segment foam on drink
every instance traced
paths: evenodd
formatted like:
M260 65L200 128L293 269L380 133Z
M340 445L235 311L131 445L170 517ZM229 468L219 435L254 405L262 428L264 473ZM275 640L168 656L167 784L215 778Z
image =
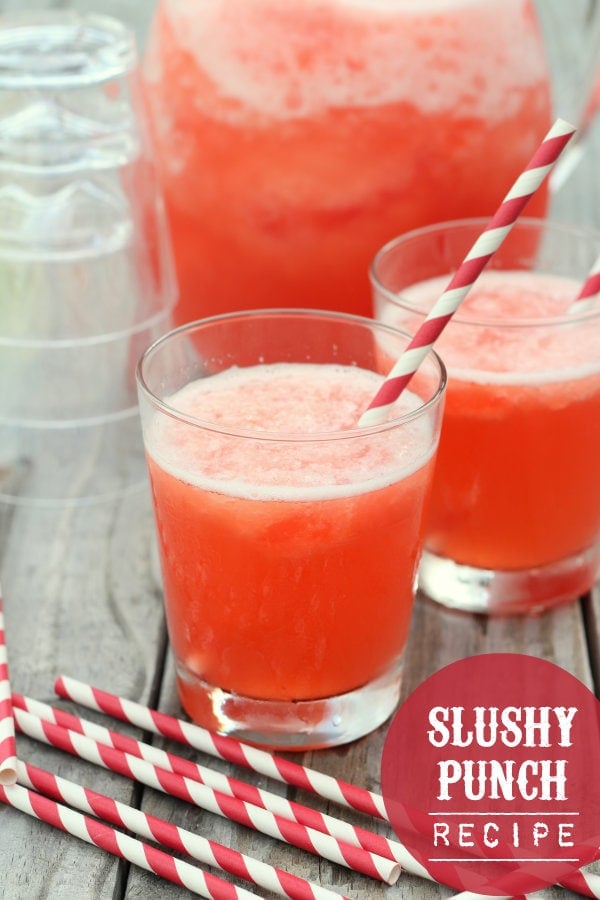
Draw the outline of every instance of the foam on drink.
M366 107L405 102L431 114L459 106L463 114L502 120L517 109L523 89L542 82L546 74L540 69L537 28L525 12L524 0L477 0L303 0L284 4L277 0L217 0L201 4L187 0L165 0L164 6L178 40L224 100L217 115L233 121L244 116L244 107L254 117L257 113L288 120L330 108ZM517 42L514 38L514 25L521 9L523 26ZM149 76L158 79L161 73L154 71Z
M575 318L572 327L565 329L568 310L580 287L576 280L536 272L487 270L483 272L436 343L436 350L444 361L452 378L466 381L512 385L530 385L554 382L566 382L585 378L600 371L600 349L597 329ZM399 294L405 302L426 311L447 287L448 275L427 280L402 289ZM382 315L383 321L414 331L424 315L412 316L388 303Z
M360 414L383 379L378 374L357 367L303 363L280 363L242 368L234 368L193 382L165 400L166 404L189 419L183 421L164 415L157 416L147 428L146 447L157 464L176 478L202 488L241 497L266 500L316 500L353 495L382 488L418 470L431 456L434 449L431 423L426 416L418 416L399 427L355 431ZM422 406L422 399L406 390L395 406L391 418L408 415Z

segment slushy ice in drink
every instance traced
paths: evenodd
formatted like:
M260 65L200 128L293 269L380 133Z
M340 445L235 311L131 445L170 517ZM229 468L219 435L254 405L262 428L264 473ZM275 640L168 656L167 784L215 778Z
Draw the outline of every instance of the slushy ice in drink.
M381 376L356 366L302 363L280 363L233 368L190 383L164 401L177 415L155 414L144 426L159 540L169 633L176 660L181 700L193 719L214 728L223 727L209 707L207 692L216 687L227 693L267 701L311 701L355 691L397 669L407 637L413 602L413 588L423 536L423 523L437 441L435 421L421 412L424 400L407 391L397 403L393 415L406 417L403 426L356 430L356 422L381 383Z

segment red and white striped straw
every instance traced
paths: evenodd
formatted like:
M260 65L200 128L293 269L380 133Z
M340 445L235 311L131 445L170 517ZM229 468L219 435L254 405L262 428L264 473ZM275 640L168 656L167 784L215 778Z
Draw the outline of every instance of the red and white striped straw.
M261 756L266 755L269 760L286 764L287 760L274 757L264 751L258 750L261 769L249 764L246 755L241 761L238 754L256 750L229 738L221 738L198 727L89 686L62 675L55 683L55 690L60 696L128 723L254 770L282 781L287 780L278 775L272 775L272 767L265 766ZM406 872L428 880L435 879L402 843L337 819L223 775L229 783L220 782L220 788L226 793L235 790L235 796L268 809L272 812L328 834L341 841L396 861ZM135 743L143 757L156 762L160 757L153 755L159 748L154 748L60 710L19 695L14 695L15 707L29 710L35 715L71 730L79 731L103 742L108 736L112 745L122 750L133 750ZM195 763L164 751L158 751L168 759L168 768L182 775L194 778ZM565 878L560 884L576 893L594 897L586 888L578 872ZM330 797L316 789L320 784L320 773L299 767L308 773L312 792L323 797L336 801L340 791L330 791ZM229 755L218 753L212 748L219 745L206 744L206 735L211 739L230 741L240 748L235 752L226 744ZM342 782L344 797L354 797L364 789ZM379 795L365 791L368 797L377 800L377 809L385 809L383 798ZM327 788L332 776L323 776ZM297 786L306 787L306 777ZM348 808L353 804L337 800ZM146 756L146 748L153 752ZM271 804L271 797L278 802Z
M558 884L562 886L567 887L572 891L586 897L595 898L600 899L600 876L583 870L572 873ZM465 891L453 896L450 900L481 900L481 895L469 891ZM494 900L512 900L514 895L494 895ZM533 898L537 896L537 891L523 896Z
M0 585L0 784L11 785L16 782L16 751L15 732L12 705L4 622L2 590Z
M0 786L0 801L80 839L191 891L210 900L256 900L256 894L236 886L214 874L208 873L165 852L124 834L104 823L84 815L20 785Z
M572 874L569 879L570 882L569 887L572 891L588 897L600 899L600 875L582 870Z
M581 313L596 308L600 311L600 254L596 260L582 286L577 296L569 308L569 313Z
M36 700L13 693L13 706L17 709L22 709L45 721L84 735L97 742L143 759L156 766L207 785L213 789L269 811L274 814L314 829L341 841L395 861L406 871L424 877L425 869L412 854L400 843L377 833L354 825L248 783L200 765L192 761L84 719Z
M317 795L357 810L370 814L388 821L383 798L362 788L335 779L229 738L219 736L191 724L119 697L66 676L60 676L55 683L55 690L58 695L81 705L228 761L235 763L284 783L306 788ZM300 808L312 813L311 819L297 818L296 820L348 843L397 861L407 873L429 880L434 880L425 867L400 843L290 802L287 815L296 817ZM15 705L26 709L28 703L34 704L30 710L43 718L51 710L51 721L81 730L85 720L16 694ZM570 875L559 883L563 886L581 895L600 898L589 886L597 876L579 872ZM246 797L251 803L267 797L267 792L261 791L253 801ZM168 753L171 765L175 759L182 759ZM193 776L190 768L179 773ZM106 730L112 738L118 733ZM278 811L285 817L284 809L279 806ZM249 785L244 785L252 790L258 790Z
M24 710L45 721L89 737L95 741L140 757L157 766L202 782L207 771L216 776L212 787L221 787L229 796L236 796L297 822L308 825L331 836L398 862L407 873L432 880L432 876L416 858L400 843L270 793L197 765L192 761L167 752L38 701L13 693L13 704L16 709ZM589 887L597 877L586 873L573 873L559 883L576 893L591 897L597 896ZM134 822L140 811L133 810L125 826L146 836L153 836L146 830L140 833ZM182 849L180 843L170 843L159 836L165 832L153 828L153 833L159 841L174 849ZM47 786L50 782L44 781L31 786L60 800ZM213 865L212 859L192 853L191 845L188 841L188 853L201 861ZM467 892L460 895L461 900L482 900L481 895ZM63 794L62 799L85 810L72 798L78 794ZM87 789L79 788L88 797L97 795ZM110 818L102 805L97 814ZM242 877L246 877L236 869L225 869ZM256 881L261 886L276 890L269 885ZM161 827L176 828L167 822ZM56 777L45 773L47 779ZM117 804L119 809L130 809ZM111 819L115 825L121 823ZM72 786L71 791L79 787Z
M42 720L23 710L14 708L16 727L29 736L187 802L321 857L388 884L394 884L400 875L400 866L395 862L333 838L329 836L212 789L198 782L163 769L139 758L99 743L83 735Z
M576 130L562 119L558 119L549 131L525 168L516 180L486 227L457 269L446 289L436 302L400 357L394 365L366 410L359 419L359 426L375 425L385 421L389 409L401 394L466 295L484 268L510 232L522 210L549 173Z
M210 755L259 773L273 779L311 792L330 801L384 820L388 819L383 796L263 750L247 745L236 739L216 734L200 727L91 686L66 676L59 676L53 688L58 695L90 709L104 713L117 719L199 750Z
M17 769L19 783L59 802L63 802L85 813L99 817L116 826L133 832L142 837L189 856L200 862L232 874L268 891L293 900L347 900L336 893L297 876L279 869L177 826L170 822L143 812L76 783L34 766L18 762Z

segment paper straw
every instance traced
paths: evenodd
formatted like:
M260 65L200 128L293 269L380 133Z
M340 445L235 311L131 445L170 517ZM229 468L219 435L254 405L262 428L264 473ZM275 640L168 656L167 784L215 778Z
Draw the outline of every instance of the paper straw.
M600 876L583 870L579 870L570 874L567 878L558 882L560 886L566 887L570 890L583 896L600 899ZM449 900L480 900L481 895L466 891L452 896ZM494 895L494 900L512 900L513 895ZM537 892L524 895L526 897L537 897Z
M393 884L399 877L400 867L397 863L337 840L325 834L274 815L268 811L223 794L195 781L173 773L126 753L96 742L85 736L44 721L16 707L14 711L16 727L29 736L175 797L275 838L378 880Z
M578 294L569 309L569 313L577 313L586 312L595 307L600 311L600 254L596 260L582 286Z
M215 772L217 778L211 786L267 809L272 812L323 832L333 837L398 862L406 873L433 881L433 877L421 863L399 842L327 815L246 783ZM61 727L83 734L96 741L132 754L178 774L197 780L199 774L202 778L208 770L189 760L156 748L137 740L20 694L13 694L13 704L16 709L23 709L37 717ZM582 878L583 873L574 873L558 883L576 893L592 897L596 896ZM464 893L460 895L461 900L482 900L482 895ZM597 877L585 873L585 878L592 880Z
M569 890L574 893L587 897L596 898L600 898L600 876L580 870L569 873L557 881L555 885ZM481 895L469 891L465 891L453 896L450 900L481 900ZM511 900L513 895L494 895L494 900ZM535 892L530 896L535 896Z
M149 708L65 676L61 676L55 681L54 690L60 696L91 709L194 748L210 755L241 766L281 782L307 790L327 800L381 819L388 820L383 797L378 794L257 748L248 745L228 736L221 736L195 725Z
M55 683L55 691L61 696L81 705L228 761L236 763L277 780L300 787L305 787L321 797L367 813L369 807L377 809L370 814L388 821L383 798L379 795L304 767L243 744L230 738L224 738L183 721L155 711L65 676L60 676ZM432 881L433 877L405 846L400 843L294 803L285 801L288 806L288 817L292 816L303 824L332 835L338 839L398 862L406 873ZM52 721L77 731L92 725L92 735L101 733L94 730L101 727L44 704L15 695L15 704L26 709L28 703L33 703L32 712L44 719L51 710ZM575 873L560 881L560 885L587 896L597 896L582 889L581 873ZM255 801L268 797L268 792L262 791L255 794ZM301 809L313 814L310 819L299 816ZM272 808L269 804L271 811L286 815L283 807ZM180 757L167 753L171 764ZM105 728L112 740L118 734ZM189 768L179 774L193 776ZM119 749L127 749L124 743Z
M572 874L569 879L569 888L573 891L582 895L600 900L600 875L582 870Z
M213 789L269 811L274 814L329 835L334 838L396 862L409 872L422 876L424 868L401 843L374 832L343 821L286 798L198 764L192 761L104 727L36 700L13 693L13 707L27 711L45 721L84 735L99 743L144 759L151 764L207 785Z
M4 622L2 590L0 585L0 784L9 785L16 784L16 749L15 734L11 695Z
M123 859L210 900L256 900L257 895L176 858L169 854L122 833L107 824L86 816L20 785L0 787L0 801L31 816Z
M42 769L19 762L17 766L18 780L21 785L86 813L103 819L118 827L130 830L142 837L189 856L204 864L218 868L278 895L296 900L348 900L334 892L184 829L164 820L141 811Z
M561 119L557 119L523 171L509 190L501 204L456 271L445 290L436 302L385 379L369 406L359 419L359 426L375 425L384 421L390 408L400 395L484 268L510 232L522 210L549 173L575 131L573 126Z

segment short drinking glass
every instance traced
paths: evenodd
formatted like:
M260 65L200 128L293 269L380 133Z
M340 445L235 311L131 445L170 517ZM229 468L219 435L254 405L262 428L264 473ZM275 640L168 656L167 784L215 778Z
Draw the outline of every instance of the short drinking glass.
M574 599L589 590L600 570L600 304L571 308L600 249L600 234L526 217L520 220L488 265L435 345L449 372L447 399L420 576L420 588L433 599L456 609L495 614L537 612ZM444 223L410 232L385 245L374 258L371 272L377 318L414 333L487 222L473 219Z
M399 694L402 657L411 616L414 582L423 539L423 524L438 439L445 382L444 368L435 353L429 353L416 386L403 394L385 424L359 429L356 424L389 367L390 354L399 355L409 337L371 320L336 313L270 310L231 314L202 320L169 333L144 352L137 372L145 444L154 500L170 640L175 657L181 702L191 717L205 727L269 746L290 749L334 745L357 738L378 726L394 710Z

